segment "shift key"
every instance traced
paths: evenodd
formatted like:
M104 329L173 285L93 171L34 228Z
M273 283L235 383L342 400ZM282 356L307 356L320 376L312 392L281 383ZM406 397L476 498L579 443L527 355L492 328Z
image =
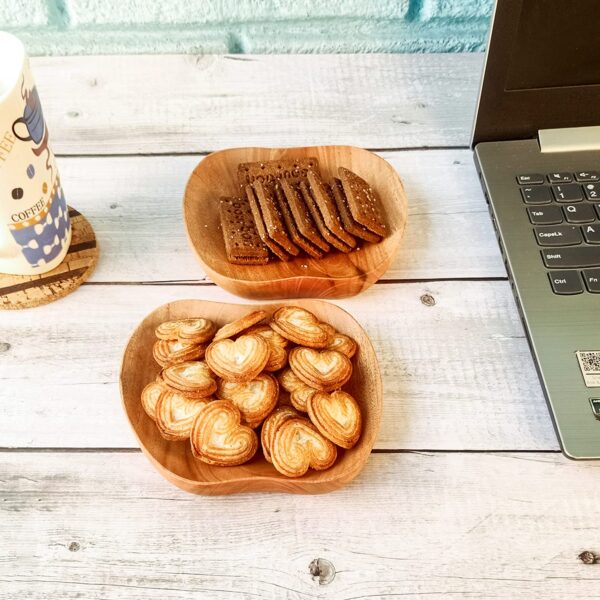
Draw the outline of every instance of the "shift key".
M541 252L544 263L548 268L577 268L600 267L600 247L584 246L550 249L543 249Z

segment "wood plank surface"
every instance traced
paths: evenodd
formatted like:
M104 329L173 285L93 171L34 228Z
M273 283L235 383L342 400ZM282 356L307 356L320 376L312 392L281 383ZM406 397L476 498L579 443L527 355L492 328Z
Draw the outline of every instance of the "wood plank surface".
M102 257L91 280L97 282L202 281L206 278L187 241L182 216L182 199L187 179L201 156L170 156L166 157L115 157L59 158L59 166L67 199L87 217L95 227ZM409 217L406 233L396 260L384 276L387 280L468 277L506 277L488 212L469 150L419 151L381 152L382 156L391 163L403 179L409 204Z
M152 56L103 56L43 57L31 59L56 154L103 154L197 152L240 146L290 146L320 144L349 144L372 148L394 148L468 145L482 62L481 54L369 54L361 55Z
M377 449L528 450L556 450L557 443L508 283L502 282L439 282L377 285L356 298L336 302L354 315L370 335L380 362L384 387L384 413ZM69 297L40 309L14 313L0 313L0 431L1 447L136 447L121 407L117 383L121 354L131 332L144 315L163 303L176 299L195 298L233 302L241 300L212 285L190 286L86 285Z
M584 565L577 557L584 550L600 551L596 501L600 494L600 462L574 463L557 454L374 454L358 479L344 490L323 496L251 495L210 498L190 496L164 481L140 453L33 453L0 453L0 535L4 550L0 566L0 598L37 600L87 598L147 600L259 598L308 599L424 598L555 599L600 597L600 565ZM331 561L337 574L329 585L321 585L309 575L309 564L317 557Z

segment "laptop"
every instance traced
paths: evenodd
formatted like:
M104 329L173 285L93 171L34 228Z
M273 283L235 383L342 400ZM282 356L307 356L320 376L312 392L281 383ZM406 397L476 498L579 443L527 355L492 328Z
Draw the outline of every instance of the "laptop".
M600 7L597 0L497 0L488 44L472 139L475 161L507 272L564 455L574 459L600 458Z

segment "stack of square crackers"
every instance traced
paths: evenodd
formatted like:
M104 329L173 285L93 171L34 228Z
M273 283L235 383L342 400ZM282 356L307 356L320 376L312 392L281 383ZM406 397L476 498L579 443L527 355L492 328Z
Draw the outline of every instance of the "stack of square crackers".
M310 158L238 164L238 180L241 192L240 197L223 197L220 201L220 219L228 261L233 264L250 265L263 265L273 260L287 261L302 254L317 259L334 250L349 253L364 242L377 243L386 236L387 232L380 200L366 181L343 166L329 184L322 180L317 158Z

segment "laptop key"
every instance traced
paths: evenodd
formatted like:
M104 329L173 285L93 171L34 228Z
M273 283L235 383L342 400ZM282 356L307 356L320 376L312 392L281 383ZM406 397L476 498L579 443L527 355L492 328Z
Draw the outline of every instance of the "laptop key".
M600 172L596 171L583 171L575 173L575 179L579 182L592 182L600 180Z
M522 174L517 176L517 180L520 185L535 185L544 183L544 177L542 174L534 173L532 174Z
M563 214L560 207L556 205L547 205L549 206L528 207L527 210L531 223L535 225L548 225L559 224L563 222Z
M588 223L594 221L596 218L596 214L594 210L593 205L581 203L577 204L567 205L563 207L566 219L570 223Z
M585 241L589 244L600 244L600 224L595 224L591 225L586 225L581 228L585 237Z
M568 295L578 294L583 292L583 286L578 272L573 270L563 270L561 271L551 271L548 273L552 288L555 294Z
M587 269L582 272L583 278L586 284L588 291L592 293L600 293L600 269Z
M565 172L554 172L549 174L548 175L548 180L552 183L568 183L572 182L573 178L571 173Z
M600 198L600 184L588 183L583 186L583 188L587 199L591 200Z
M558 202L575 202L583 200L583 194L581 188L578 184L572 183L573 184L557 185L553 185L552 188L554 196Z
M600 204L595 204L596 211L598 215L599 220L600 218Z
M546 187L541 186L537 187L525 187L520 189L524 202L530 204L546 204L551 202L550 188Z
M566 248L544 249L541 252L544 263L548 268L577 268L600 267L600 246L578 246L576 247Z
M534 232L539 245L544 246L569 246L582 243L583 239L579 227L564 225L557 226L535 227Z

